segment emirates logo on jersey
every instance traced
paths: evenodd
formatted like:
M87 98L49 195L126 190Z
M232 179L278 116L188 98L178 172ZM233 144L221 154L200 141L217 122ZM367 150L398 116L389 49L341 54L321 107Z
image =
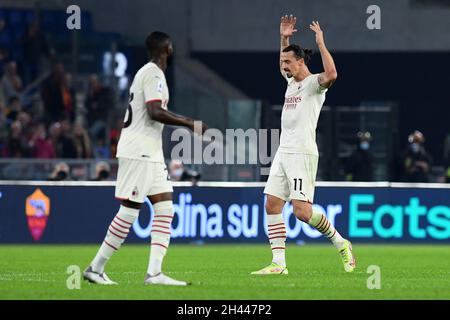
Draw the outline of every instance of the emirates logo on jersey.
M302 98L299 96L295 96L291 97L285 98L285 104L295 104L300 102Z
M300 96L295 96L291 97L285 98L284 109L295 109L297 105L302 99Z

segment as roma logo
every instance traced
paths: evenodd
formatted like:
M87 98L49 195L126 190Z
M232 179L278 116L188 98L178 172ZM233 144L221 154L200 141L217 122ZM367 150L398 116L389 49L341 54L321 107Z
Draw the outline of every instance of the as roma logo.
M46 227L48 217L50 213L50 200L39 188L26 199L26 209L27 223L31 234L34 241L38 241L41 237Z

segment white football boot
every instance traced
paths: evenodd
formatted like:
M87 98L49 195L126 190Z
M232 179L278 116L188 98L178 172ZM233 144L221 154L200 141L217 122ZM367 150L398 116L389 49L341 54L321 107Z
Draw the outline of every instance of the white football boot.
M151 276L147 273L144 282L145 285L149 285L149 284L153 285L157 284L164 285L185 286L190 285L190 283L173 279L172 279L161 272L154 276Z
M103 285L117 285L117 283L113 281L107 276L105 272L99 273L93 271L91 266L89 266L83 273L83 278L91 283L93 283Z

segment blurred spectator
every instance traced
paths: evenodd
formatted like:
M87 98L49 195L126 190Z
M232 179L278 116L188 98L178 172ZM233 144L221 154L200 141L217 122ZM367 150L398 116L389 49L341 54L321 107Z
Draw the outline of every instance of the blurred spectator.
M93 146L93 154L94 158L100 158L107 159L111 157L111 152L108 146L107 146L104 138L97 138L94 145Z
M429 177L431 162L431 158L423 146L425 139L421 132L416 130L408 136L408 141L409 143L403 157L403 165L405 181L410 182L429 182Z
M28 157L29 153L27 141L23 134L22 125L19 121L15 121L11 124L9 137L7 138L6 145L4 151L4 156L12 158L21 158Z
M17 121L19 121L22 127L22 136L26 139L27 143L30 140L33 133L33 125L31 116L27 112L21 111L20 111L17 116ZM31 156L31 154L28 155Z
M89 136L87 132L82 126L81 124L75 124L74 127L73 132L75 145L77 153L76 159L77 158L83 158L81 159L91 158L92 153L91 150L91 142Z
M44 82L41 89L41 94L44 105L45 112L49 122L56 122L67 118L73 122L75 115L74 101L73 91L70 87L70 75L68 78L65 73L63 63L58 62L53 64L52 71L48 78Z
M70 73L66 73L64 78L63 85L63 99L65 112L65 116L69 118L72 122L75 120L76 108L76 94L72 81L72 74Z
M59 162L61 163L56 164L54 169L50 176L49 180L52 181L64 181L71 180L70 173L70 169L67 163L63 162Z
M195 185L198 181L200 179L200 175L198 172L184 168L182 161L177 159L173 159L169 164L169 175L172 181L190 181Z
M12 61L5 66L5 71L1 81L2 90L3 92L4 98L7 102L13 96L21 98L22 88L22 81L20 77L17 72L17 67L16 62Z
M110 89L102 85L98 78L98 75L92 74L89 78L89 85L85 105L87 112L87 116L88 122L90 129L90 134L93 140L97 139L100 135L104 138L106 138L106 127L108 115L108 110L113 104L112 97L113 97L112 93Z
M366 131L367 132L358 132L357 137L357 145L355 150L353 151L346 164L346 180L351 181L373 181L373 157L372 153L370 149L370 143L372 139L370 132Z
M110 154L112 158L115 158L116 156L117 147L118 141L120 137L120 133L123 127L123 121L121 118L117 118L115 123L116 123L115 127L111 128L109 136L110 142Z
M110 152L110 156L111 158L115 158L117 153L118 138L111 138L110 141L110 146L109 148Z
M7 53L6 47L7 48L9 48L12 44L10 34L11 33L7 32L7 28L5 20L2 18L0 18L0 49L3 54ZM3 62L6 57L2 57L0 60L0 62Z
M36 126L32 136L29 142L29 146L31 149L31 153L32 157L37 158L41 158L50 159L56 157L55 151L51 142L47 137L47 134L45 124L41 123Z
M4 19L0 17L0 75L3 74L6 68L5 67L8 62L9 58L9 53L8 48L10 48L12 43L10 34L6 29L6 23ZM2 84L0 81L0 104L6 104L7 102L7 98L5 95L4 89Z
M57 158L77 158L78 154L77 153L77 149L73 135L71 123L67 120L64 120L60 123L55 123L50 126L50 138L54 146Z
M6 153L4 149L5 149L5 146L8 134L7 123L4 110L4 106L0 103L0 156L2 156Z
M0 73L2 73L4 69L4 67L8 61L9 57L9 53L7 49L0 46ZM3 89L1 85L0 87L0 101L5 101L4 98Z
M32 120L31 116L27 112L21 111L20 111L17 116L17 120L21 123L25 131L30 131L32 130L31 126Z
M7 103L7 100L6 100L3 87L0 82L0 104L3 108ZM1 60L0 59L0 64L1 64ZM1 69L1 65L0 66Z
M58 122L54 122L56 123L51 124L48 131L49 137L49 141L52 145L54 149L56 157L59 157L60 153L59 152L58 145L59 139L61 135L61 124Z
M445 179L446 183L450 183L450 133L448 133L444 141L444 153L443 157L444 159L445 175Z
M6 117L7 113L7 109L5 105L0 101L0 143L2 142L2 138L3 140L6 136L7 130L7 119Z
M110 166L107 162L103 161L99 161L101 162L96 163L95 170L95 176L93 180L94 181L104 181L109 180L110 174Z
M23 40L24 54L24 75L26 84L28 84L35 80L39 76L42 71L43 58L46 57L50 59L54 56L48 44L44 35L40 32L38 23L35 21L28 26L28 28Z
M10 97L7 105L5 109L5 115L8 122L10 123L17 120L19 114L22 110L22 106L20 100L17 96L13 96L11 97Z

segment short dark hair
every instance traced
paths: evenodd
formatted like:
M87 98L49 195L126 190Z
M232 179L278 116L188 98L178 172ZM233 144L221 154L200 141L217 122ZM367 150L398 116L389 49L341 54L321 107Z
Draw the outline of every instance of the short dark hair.
M145 43L146 49L150 57L155 57L160 55L163 51L166 45L167 41L171 41L169 35L163 32L158 31L154 31L147 37Z
M302 58L304 59L306 65L310 60L312 55L312 49L302 48L298 45L292 44L283 49L282 52L288 52L292 51L297 59L298 60Z

